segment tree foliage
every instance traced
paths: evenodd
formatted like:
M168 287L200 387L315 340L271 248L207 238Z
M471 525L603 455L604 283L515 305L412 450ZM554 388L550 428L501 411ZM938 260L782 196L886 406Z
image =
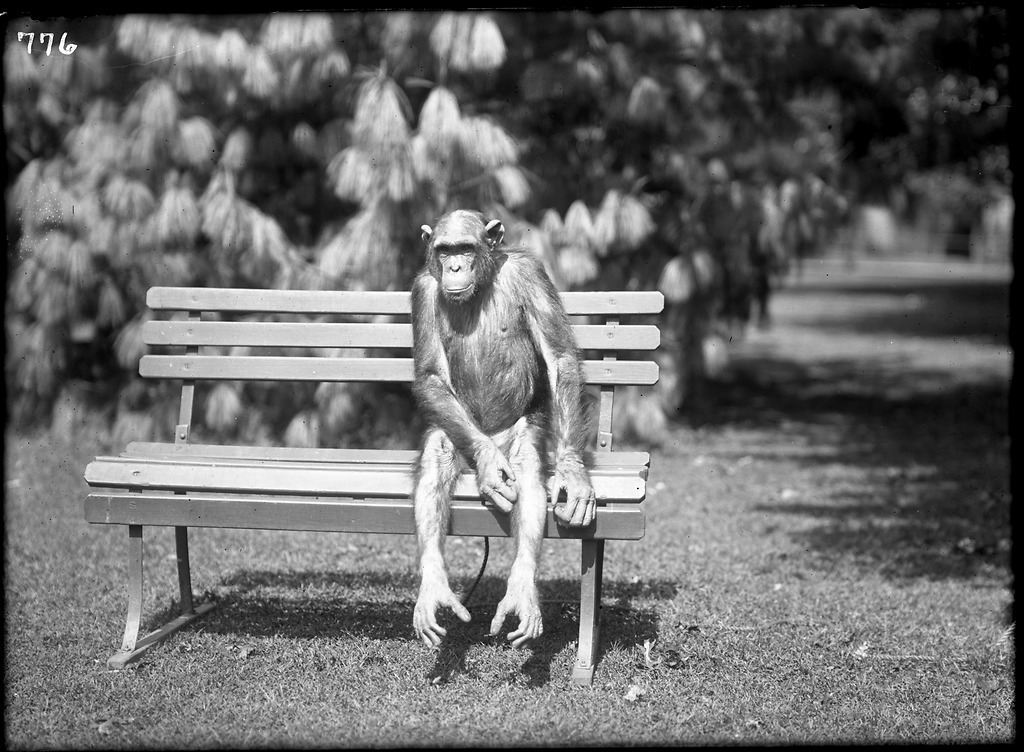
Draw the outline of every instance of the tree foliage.
M147 288L153 285L213 285L316 289L406 289L421 260L417 227L454 207L475 207L504 221L510 238L539 254L562 289L661 289L667 297L659 390L630 401L637 426L655 429L696 394L702 377L719 366L722 338L747 320L757 257L772 258L778 268L837 224L846 201L956 168L1006 185L1007 29L1000 11L958 10L799 9L720 11L285 13L229 16L133 15L70 21L66 27L77 48L72 55L27 54L16 33L41 29L30 18L13 20L6 31L4 120L8 138L8 386L15 418L44 415L70 379L117 383L116 433L155 436L175 422L152 414L171 405L165 385L143 383L136 377ZM358 385L326 384L285 393L261 384L220 384L201 393L200 422L213 434L314 446L381 437L407 418L408 394L368 392Z

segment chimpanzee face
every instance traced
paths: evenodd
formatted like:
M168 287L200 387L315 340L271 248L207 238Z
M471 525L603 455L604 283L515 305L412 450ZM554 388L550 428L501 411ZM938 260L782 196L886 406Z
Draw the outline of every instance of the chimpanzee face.
M452 246L437 250L437 257L441 267L441 287L446 297L458 302L470 299L475 291L476 272L475 267L478 256L476 251L464 247Z
M493 249L502 238L504 231L502 223L497 219L486 223L478 212L456 211L441 217L434 231L427 225L422 226L422 237L427 244L429 269L439 282L442 295L451 302L464 303L492 282L495 269Z

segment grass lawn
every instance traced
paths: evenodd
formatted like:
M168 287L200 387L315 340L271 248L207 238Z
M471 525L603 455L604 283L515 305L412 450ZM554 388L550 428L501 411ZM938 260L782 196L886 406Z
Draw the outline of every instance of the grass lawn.
M264 747L1007 742L1016 737L1007 396L1011 366L1006 331L1005 283L818 284L813 273L774 301L775 326L736 343L732 370L712 390L709 406L653 453L646 538L607 544L601 660L591 689L570 685L577 625L578 543L547 541L543 584L545 635L533 648L518 651L485 635L511 559L507 541L492 541L490 564L471 605L472 623L451 621L446 646L433 653L412 638L411 619L416 590L414 538L195 529L190 537L195 591L215 597L219 607L124 671L107 671L104 660L121 644L127 531L83 522L84 466L95 454L112 451L86 417L69 433L7 434L5 456L5 735L8 748L169 748ZM146 529L146 629L171 616L176 590L173 530ZM483 541L466 538L449 543L452 580L468 587L480 565Z

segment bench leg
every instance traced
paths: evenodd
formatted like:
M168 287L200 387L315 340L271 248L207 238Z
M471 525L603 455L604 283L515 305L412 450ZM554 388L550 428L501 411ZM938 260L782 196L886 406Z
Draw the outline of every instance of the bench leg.
M592 683L597 657L600 622L600 606L602 578L604 540L583 540L581 562L581 590L578 656L573 669L572 680L574 684L590 686Z
M146 650L213 608L212 602L193 608L188 555L187 528L182 527L176 528L176 543L178 562L179 585L181 593L181 615L157 630L139 639L138 635L141 622L143 591L143 527L139 525L129 525L129 550L128 583L129 598L127 621L121 649L106 662L109 668L120 669L139 658Z
M178 571L180 596L181 615L190 615L194 613L191 582L188 543L188 527L179 526L175 528L176 548L176 555Z
M141 620L142 599L143 591L143 526L129 525L128 591L128 608L127 621L121 648L117 654L108 660L108 665L112 668L121 668L128 660L115 664L122 657L133 652L135 648Z

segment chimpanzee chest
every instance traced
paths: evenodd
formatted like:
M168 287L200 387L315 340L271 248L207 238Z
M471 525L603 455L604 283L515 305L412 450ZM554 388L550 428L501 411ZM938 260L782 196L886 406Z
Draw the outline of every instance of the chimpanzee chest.
M504 310L483 310L472 327L453 331L445 343L453 389L476 423L485 433L494 433L510 426L536 404L539 396L537 390L543 387L543 363L533 343L521 307L515 306Z

